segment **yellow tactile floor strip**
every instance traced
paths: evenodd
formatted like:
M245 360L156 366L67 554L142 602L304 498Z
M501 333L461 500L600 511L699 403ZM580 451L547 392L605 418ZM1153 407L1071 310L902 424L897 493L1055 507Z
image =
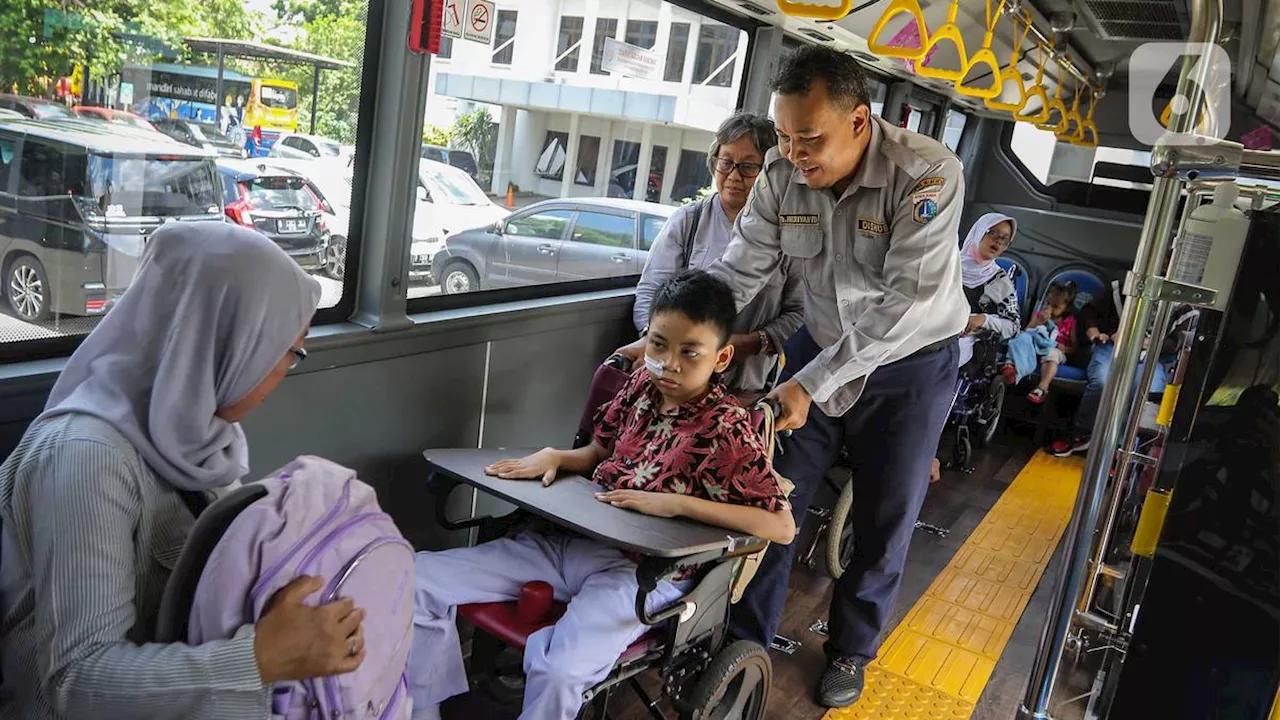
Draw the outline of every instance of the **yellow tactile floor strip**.
M1081 458L1057 458L1041 450L1028 462L948 564L886 640L877 659L868 667L864 697L852 707L828 712L823 720L958 720L969 717L1069 521L1083 467Z

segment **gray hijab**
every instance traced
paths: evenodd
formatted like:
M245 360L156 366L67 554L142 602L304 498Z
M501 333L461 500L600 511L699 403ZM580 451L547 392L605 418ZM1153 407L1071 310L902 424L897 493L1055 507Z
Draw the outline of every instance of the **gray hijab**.
M321 297L321 287L282 250L257 232L226 223L171 223L154 232L131 286L73 354L55 384L41 419L67 413L86 413L108 422L128 440L154 472L180 490L201 490L228 485L248 472L246 439L240 426L215 417L216 412L247 396L281 361L311 318Z

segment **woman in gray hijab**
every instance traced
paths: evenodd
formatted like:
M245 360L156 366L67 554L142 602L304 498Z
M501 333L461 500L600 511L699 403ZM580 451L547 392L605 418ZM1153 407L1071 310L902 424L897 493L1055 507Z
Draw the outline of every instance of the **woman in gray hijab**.
M0 717L39 720L58 718L268 718L270 683L348 672L359 665L363 613L344 601L314 608L300 602L320 587L318 579L301 578L281 592L271 611L227 640L196 646L151 643L161 593L195 518L187 503L193 494L233 485L248 472L247 444L238 422L261 403L305 353L301 345L320 297L320 286L265 236L230 224L173 223L153 234L134 282L71 357L52 390L45 411L30 426L15 452L0 467Z

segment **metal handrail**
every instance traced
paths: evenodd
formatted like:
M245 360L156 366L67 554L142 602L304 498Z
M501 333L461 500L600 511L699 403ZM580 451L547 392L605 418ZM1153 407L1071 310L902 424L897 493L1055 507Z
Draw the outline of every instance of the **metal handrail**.
M1016 716L1021 720L1051 720L1048 710L1079 597L1085 581L1093 535L1098 520L1102 498L1123 428L1127 429L1134 404L1130 400L1142 345L1141 339L1150 322L1156 301L1151 289L1168 254L1182 181L1169 177L1155 176L1135 262L1124 291L1130 296L1121 313L1120 338L1116 344L1111 372L1104 386L1080 489L1067 538L1063 571L1059 577L1022 706ZM1173 133L1189 133L1204 104L1207 63L1198 63L1193 55L1184 60L1175 93L1190 100L1182 113L1175 113L1169 126ZM1222 18L1222 0L1193 0L1190 43L1213 42L1218 36Z

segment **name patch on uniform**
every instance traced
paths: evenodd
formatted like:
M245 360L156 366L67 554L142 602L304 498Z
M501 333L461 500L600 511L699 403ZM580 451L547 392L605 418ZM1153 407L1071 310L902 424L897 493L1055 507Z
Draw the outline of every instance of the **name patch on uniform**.
M914 186L910 192L912 196L929 191L936 193L940 191L946 185L946 179L939 177L938 176L927 177L921 180Z
M932 198L924 197L915 199L913 209L913 220L920 224L925 224L932 220L938 213L938 208L936 200Z
M888 234L889 230L888 224L885 222L864 217L857 217L857 228L859 232L870 235L883 235Z
M817 214L783 214L778 216L780 225L799 226L807 226L816 227L820 225L820 216Z

